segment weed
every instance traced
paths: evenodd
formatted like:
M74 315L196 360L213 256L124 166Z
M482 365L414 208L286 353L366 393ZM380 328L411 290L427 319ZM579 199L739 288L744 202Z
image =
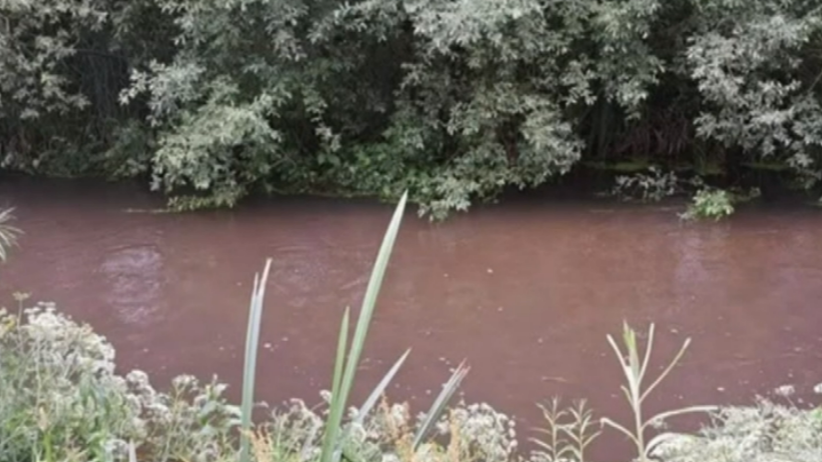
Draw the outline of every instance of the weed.
M639 172L631 175L620 175L616 177L614 186L610 194L618 197L624 200L629 200L637 197L644 202L657 202L665 198L675 194L678 190L678 178L675 172L671 171L665 173L655 166L648 167L649 174Z
M727 190L708 188L702 188L695 195L692 202L688 207L686 211L679 216L683 219L692 220L706 218L712 218L717 221L724 217L729 216L734 213L733 197Z
M690 337L686 340L675 357L655 380L646 388L642 390L642 383L646 375L653 346L654 334L654 323L650 326L646 348L641 360L635 331L625 323L623 329L623 340L626 350L624 354L611 335L606 336L621 365L628 386L621 387L631 407L634 418L633 428L630 430L608 418L601 419L602 423L611 427L626 435L635 444L638 460L642 462L647 462L651 450L659 443L673 435L668 433L661 434L646 443L645 433L649 426L660 424L667 418L687 413L704 412L710 412L715 410L716 406L694 406L662 412L646 420L643 416L643 403L648 396L670 372L680 359L690 343Z
M546 462L556 462L568 460L574 460L578 462L584 462L587 448L601 433L601 431L590 431L592 415L591 411L586 407L586 400L581 400L576 402L573 407L566 409L560 409L560 399L555 397L551 402L550 408L540 404L539 406L547 423L547 428L536 429L541 433L547 435L547 439L532 438L531 441L538 445L543 450L538 453L540 459Z
M658 445L654 452L655 456L666 462L816 462L822 460L822 420L819 416L819 408L812 410L802 410L792 405L780 405L760 398L755 406L724 408L713 414L711 425L706 427L697 435L678 435Z

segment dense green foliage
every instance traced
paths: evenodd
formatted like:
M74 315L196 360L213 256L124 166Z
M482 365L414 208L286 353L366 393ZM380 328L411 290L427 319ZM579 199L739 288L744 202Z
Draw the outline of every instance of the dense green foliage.
M367 194L396 199L404 189L432 217L467 208L473 201L493 198L507 186L535 187L581 163L608 165L629 161L705 175L721 173L725 182L738 183L744 165L785 167L794 185L812 189L822 177L822 6L812 0L623 0L604 2L589 0L363 0L347 2L324 0L4 0L0 6L0 139L4 166L31 172L68 176L148 177L153 188L169 193L176 208L232 204L253 189Z

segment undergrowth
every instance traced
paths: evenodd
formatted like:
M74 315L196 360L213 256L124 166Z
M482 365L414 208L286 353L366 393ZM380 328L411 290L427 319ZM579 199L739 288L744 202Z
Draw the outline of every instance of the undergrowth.
M235 433L240 427L240 409L222 397L227 385L214 380L203 383L188 375L175 378L168 392L157 390L143 371L133 371L121 376L115 373L114 350L105 338L43 302L15 313L4 311L0 317L0 427L0 461L127 461L129 445L134 444L138 461L236 461L241 456ZM383 396L370 414L358 422L358 407L349 407L341 425L346 436L342 444L349 460L368 462L590 462L590 447L605 428L582 401L565 408L557 398L541 407L545 413L543 428L526 436L537 448L523 452L514 419L484 403L455 402L438 418L429 436L415 448L413 438L425 420L425 412L413 413L408 403L393 403ZM648 455L663 462L761 462L782 461L809 462L822 460L822 409L801 409L791 404L778 404L763 399L748 407L725 407L711 413L711 424L696 434L667 433ZM311 406L295 398L274 409L266 420L255 423L250 434L250 460L261 462L319 462L331 393L323 392L323 406Z

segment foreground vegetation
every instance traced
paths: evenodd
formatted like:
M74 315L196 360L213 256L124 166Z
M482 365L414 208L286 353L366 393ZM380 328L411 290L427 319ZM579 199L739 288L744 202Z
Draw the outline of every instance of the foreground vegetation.
M392 219L379 252L353 332L349 339L350 312L344 312L330 391L321 393L325 403L319 411L297 398L274 410L265 421L252 422L258 337L270 260L255 280L250 305L241 406L232 405L223 396L226 386L215 379L205 384L186 374L173 380L169 392L156 391L143 371L116 374L114 348L88 325L78 324L46 302L27 307L25 294L14 294L19 304L16 312L0 311L0 429L0 461L19 462L141 461L338 462L584 462L591 446L603 431L619 431L635 444L637 461L692 462L817 462L822 459L822 407L807 411L762 400L755 407L692 406L645 417L643 401L671 372L688 347L689 338L656 379L647 377L654 340L654 325L650 326L643 349L633 328L624 325L621 342L607 336L625 376L623 391L635 419L629 423L602 418L598 422L583 401L564 409L557 398L542 407L545 418L545 430L531 439L538 449L528 452L522 451L513 420L487 404L448 403L468 370L463 364L456 368L428 411L413 417L407 404L389 403L383 394L410 352L401 355L362 405L353 406L348 399L383 278L407 201L404 194ZM698 434L651 432L672 417L691 412L710 414L713 422ZM1 228L4 242L13 242L18 232Z
M505 188L533 188L581 166L653 177L652 168L688 183L697 178L721 189L781 186L817 193L822 174L822 6L812 0L621 0L617 1L469 0L227 0L11 0L0 3L0 146L3 167L37 174L149 179L152 188L168 193L173 209L232 205L254 189L375 195L395 201L406 189L422 213L437 217L495 197ZM723 201L723 194L700 186L698 200ZM720 217L732 209L722 204L711 209Z
M87 326L78 324L45 303L14 314L5 313L0 316L0 384L5 392L0 396L0 461L69 462L128 460L133 447L133 458L142 461L204 461L311 462L327 460L324 441L330 433L328 408L316 410L297 398L275 409L267 420L256 424L248 439L250 450L243 458L236 431L241 425L241 410L222 396L227 385L215 382L202 383L190 376L178 376L167 393L156 391L143 371L133 371L123 376L115 374L114 349ZM537 451L523 453L513 420L488 405L458 403L448 407L422 441L415 440L425 416L415 416L407 405L380 401L369 414L361 417L360 408L351 408L337 428L338 446L349 461L392 462L526 462L584 461L599 428L587 408L562 409L557 401L546 406L546 434L533 435L543 440ZM714 414L713 424L697 435L673 435L652 448L649 455L666 462L817 462L822 459L822 413L764 401L753 407L723 408Z

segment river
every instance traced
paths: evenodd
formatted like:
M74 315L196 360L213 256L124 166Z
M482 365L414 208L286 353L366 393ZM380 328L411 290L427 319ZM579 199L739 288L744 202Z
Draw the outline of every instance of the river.
M461 389L467 402L483 401L517 417L520 441L536 435L530 429L541 424L535 402L558 394L568 400L586 397L596 413L625 419L628 408L619 389L621 375L605 334L620 334L623 319L641 329L655 321L658 339L652 363L656 372L688 336L694 339L681 364L647 401L652 411L685 404L750 404L757 394L769 395L779 385L794 384L806 403L815 384L822 381L822 215L815 209L765 205L744 211L721 223L681 223L672 206L637 206L598 201L514 199L436 224L417 219L412 208L404 220L368 339L355 396L359 400L408 346L413 350L390 395L396 399L409 399L417 412L426 410L455 365L465 358L472 368ZM56 301L61 309L105 334L117 348L120 367L145 369L159 386L181 372L207 379L214 374L231 384L229 396L239 399L243 345L252 278L269 256L274 260L262 324L258 379L258 396L274 405L292 396L318 403L320 390L328 387L339 323L344 306L358 307L393 206L365 201L295 198L250 201L235 210L185 214L136 213L163 203L138 186L13 179L0 183L0 205L13 205L25 234L9 263L0 268L0 294L9 306L13 290L31 292L33 300ZM594 447L595 460L611 460L615 454L629 454L627 442L612 434Z

